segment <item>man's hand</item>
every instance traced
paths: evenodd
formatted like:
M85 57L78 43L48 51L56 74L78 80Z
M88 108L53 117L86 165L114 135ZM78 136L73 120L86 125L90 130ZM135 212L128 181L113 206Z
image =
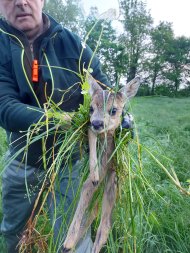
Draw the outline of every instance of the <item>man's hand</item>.
M57 126L60 127L65 130L69 129L71 125L72 119L74 115L74 112L65 112L53 111L49 110L47 116L48 114L48 119L54 119L56 123Z

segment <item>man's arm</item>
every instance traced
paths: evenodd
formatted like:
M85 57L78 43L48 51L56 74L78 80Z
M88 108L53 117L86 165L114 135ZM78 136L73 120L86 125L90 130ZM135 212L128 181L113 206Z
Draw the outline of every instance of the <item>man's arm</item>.
M37 107L28 105L22 102L19 96L19 92L12 76L10 72L8 71L7 71L5 67L1 66L0 69L0 126L4 128L6 130L16 132L22 131L26 131L31 125L37 122L43 117L44 111L41 109Z

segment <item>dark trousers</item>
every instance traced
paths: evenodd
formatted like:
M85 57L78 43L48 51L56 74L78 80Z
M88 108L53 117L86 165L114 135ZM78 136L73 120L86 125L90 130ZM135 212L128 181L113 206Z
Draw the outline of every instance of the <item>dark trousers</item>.
M17 246L23 231L28 220L31 215L35 202L41 188L45 176L45 172L30 166L25 166L14 159L4 172L2 179L2 193L3 215L3 220L1 226L1 231L6 239L8 253L18 253L19 251ZM47 202L48 210L54 234L54 246L50 247L47 253L57 252L61 252L61 248L65 237L67 228L74 211L77 202L75 198L79 186L80 178L80 163L79 161L73 166L71 171L68 169L60 172L54 184L54 191L48 194ZM92 243L89 229L86 235L78 244L75 251L77 253L91 253Z

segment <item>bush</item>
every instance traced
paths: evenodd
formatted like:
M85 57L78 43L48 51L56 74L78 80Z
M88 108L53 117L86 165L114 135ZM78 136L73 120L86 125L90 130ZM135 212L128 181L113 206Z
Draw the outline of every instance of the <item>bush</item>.
M155 87L155 95L160 95L164 96L173 97L175 96L175 91L174 86L165 84L161 84L163 85L159 85Z
M147 96L151 95L151 90L148 84L142 84L139 88L137 95L138 96Z
M185 88L178 91L177 96L180 97L189 97L190 95L190 87L186 88Z

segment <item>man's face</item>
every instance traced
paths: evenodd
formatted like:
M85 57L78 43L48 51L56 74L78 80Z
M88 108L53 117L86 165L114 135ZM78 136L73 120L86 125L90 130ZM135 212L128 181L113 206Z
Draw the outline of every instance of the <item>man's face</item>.
M0 0L0 12L11 25L20 30L24 32L28 32L32 30L38 30L42 23L42 9L44 4L44 0Z

